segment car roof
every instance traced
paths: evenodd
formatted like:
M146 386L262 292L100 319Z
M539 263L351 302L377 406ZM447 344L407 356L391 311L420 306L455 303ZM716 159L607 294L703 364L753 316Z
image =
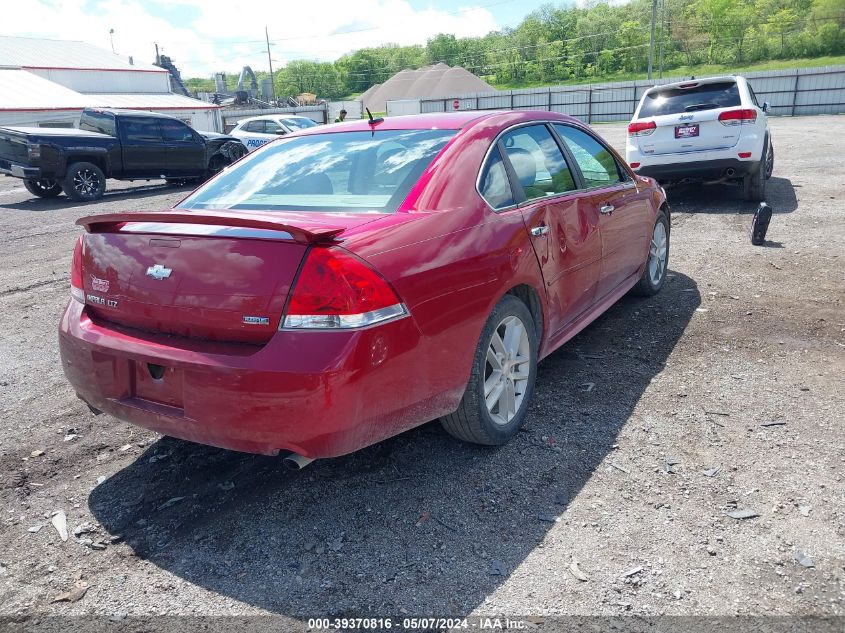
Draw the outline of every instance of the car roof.
M109 108L87 108L82 112L104 113L124 117L148 117L152 116L158 118L163 118L181 121L177 117L152 111Z
M262 115L245 118L237 122L240 123L258 120L263 120L306 119L310 118L303 115L287 114L269 114L267 115Z
M479 111L469 111L429 113L386 117L383 121L371 126L367 119L354 120L298 131L296 135L316 134L334 132L345 132L381 130L409 130L432 129L459 130L482 121L493 122L497 119L501 119L502 124L512 124L537 120L555 120L581 123L572 117L554 112L534 110L507 110Z

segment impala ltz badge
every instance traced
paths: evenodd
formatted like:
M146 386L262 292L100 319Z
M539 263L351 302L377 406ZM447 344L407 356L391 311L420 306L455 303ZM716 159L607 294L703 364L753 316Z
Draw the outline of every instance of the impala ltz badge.
M172 272L172 269L166 267L160 264L156 264L146 269L146 275L154 279L159 280L168 279Z
M96 292L101 292L105 293L108 292L110 284L109 280L97 278L96 276L92 275L91 278L92 290Z

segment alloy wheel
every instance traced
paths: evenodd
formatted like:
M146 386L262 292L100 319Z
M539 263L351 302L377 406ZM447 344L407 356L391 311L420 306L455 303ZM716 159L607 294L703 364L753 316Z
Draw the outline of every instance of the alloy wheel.
M86 169L78 170L73 179L73 187L80 195L89 196L96 194L99 190L101 183L99 176L94 171Z
M649 278L653 286L659 286L665 273L668 249L667 246L667 237L665 225L661 222L657 222L654 228L649 255L648 267L649 273Z
M530 375L530 342L525 324L517 316L507 316L495 329L487 350L484 374L484 396L488 412L495 423L503 426L509 423L520 409L527 389Z

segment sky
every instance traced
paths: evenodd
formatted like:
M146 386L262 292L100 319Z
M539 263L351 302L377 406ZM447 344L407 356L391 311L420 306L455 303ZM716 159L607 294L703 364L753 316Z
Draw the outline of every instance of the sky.
M155 53L154 43L158 43L161 52L172 57L184 77L209 77L218 71L237 71L246 64L257 70L267 70L268 63L264 29L268 27L274 70L283 67L290 59L309 59L331 61L356 49L390 43L423 44L436 33L450 33L459 37L480 36L505 27L515 26L531 11L548 2L543 0L469 0L464 3L445 0L320 0L314 1L212 0L24 0L16 5L14 21L8 22L3 34L84 41L107 49L111 49L110 30L115 52L140 62L153 63Z

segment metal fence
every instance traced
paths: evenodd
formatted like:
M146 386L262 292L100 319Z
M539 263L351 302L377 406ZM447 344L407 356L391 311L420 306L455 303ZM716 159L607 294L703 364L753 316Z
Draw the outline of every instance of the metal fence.
M624 82L567 86L453 95L448 97L421 100L421 112L445 112L461 110L534 109L558 112L574 116L588 123L630 120L642 94L651 86L685 80L688 76L655 80L641 80ZM749 80L760 102L769 101L771 115L804 115L845 113L845 66L826 67L743 73Z

